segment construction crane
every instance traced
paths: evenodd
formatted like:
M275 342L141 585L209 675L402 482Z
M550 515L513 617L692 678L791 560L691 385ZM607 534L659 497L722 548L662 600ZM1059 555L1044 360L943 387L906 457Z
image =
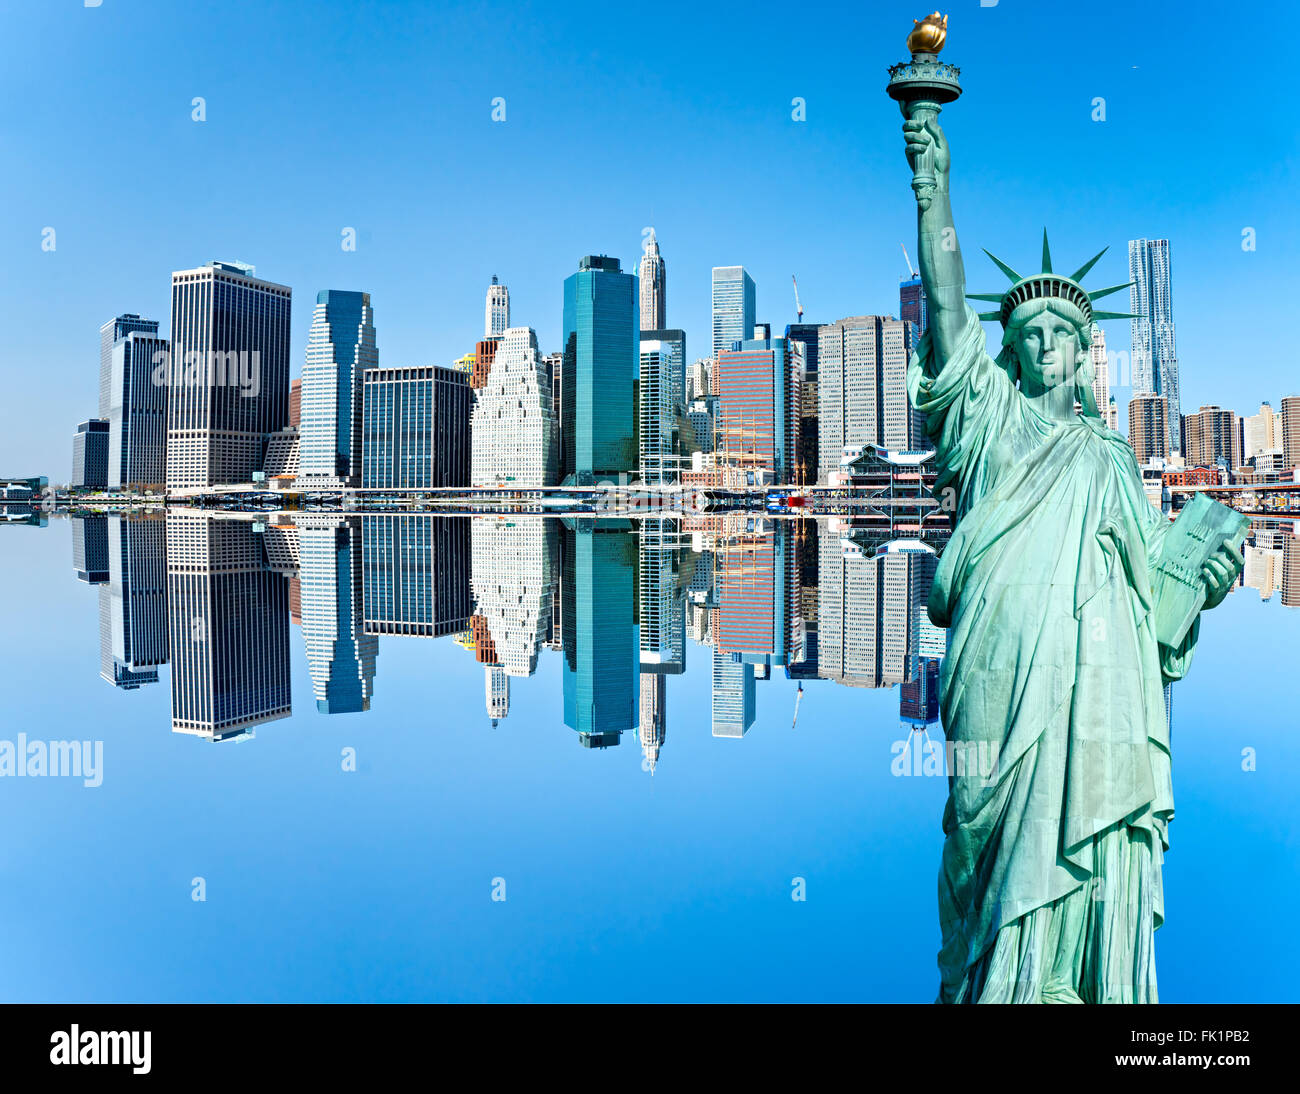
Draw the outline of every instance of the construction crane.
M802 681L800 681L797 688L794 710L794 714L792 722L792 730L797 725L797 721L799 706L803 693Z
M907 252L905 244L900 242L900 247L902 248L909 271L910 277L915 278L917 274L910 261L910 257Z
M799 299L797 285L797 281L794 275L792 273L792 282L794 287L794 291L797 313L797 322L802 323L803 309Z

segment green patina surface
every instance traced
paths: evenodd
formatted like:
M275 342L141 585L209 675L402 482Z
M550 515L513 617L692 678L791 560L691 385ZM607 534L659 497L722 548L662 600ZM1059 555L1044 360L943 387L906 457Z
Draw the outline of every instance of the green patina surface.
M953 776L943 819L945 843L939 876L941 1002L1156 1002L1153 934L1164 918L1162 867L1174 805L1164 688L1189 670L1200 622L1157 634L1157 619L1182 619L1188 596L1203 609L1220 603L1241 569L1240 524L1234 513L1198 514L1198 535L1184 535L1147 501L1133 450L1119 434L1104 427L1092 397L1088 347L1091 321L1115 315L1096 311L1079 282L1096 258L1067 278L1054 272L1044 236L1042 272L1025 277L995 259L1012 284L1008 292L977 297L998 302L1004 337L996 359L987 353L981 318L967 303L965 271L949 198L950 152L928 84L911 99L906 85L920 57L890 83L890 94L900 100L918 210L918 249L931 322L908 369L908 389L936 448L937 495L953 514L956 528L939 566L928 605L932 621L949 629L941 680L941 717L949 740L995 752L995 772ZM1177 611L1161 611L1161 598L1176 596Z

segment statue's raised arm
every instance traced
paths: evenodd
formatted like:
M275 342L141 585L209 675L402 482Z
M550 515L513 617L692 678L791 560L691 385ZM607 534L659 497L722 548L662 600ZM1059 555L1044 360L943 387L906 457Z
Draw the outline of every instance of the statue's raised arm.
M918 208L918 244L920 268L935 346L936 367L941 368L957 345L965 324L965 269L954 223L949 194L950 150L943 130L932 112L918 110L903 124L907 158L916 175L928 164L933 182L914 187Z

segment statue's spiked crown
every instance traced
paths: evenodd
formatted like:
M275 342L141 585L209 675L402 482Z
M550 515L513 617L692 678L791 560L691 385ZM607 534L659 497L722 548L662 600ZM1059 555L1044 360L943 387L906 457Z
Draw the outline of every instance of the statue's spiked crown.
M1105 248L1068 277L1053 272L1047 233L1044 229L1042 255L1042 272L1025 277L986 250L986 254L1013 283L1006 293L968 294L968 299L999 303L998 310L978 313L981 320L998 320L1005 329L1014 310L1028 301L1042 299L1058 299L1069 303L1082 314L1086 323L1106 319L1135 318L1134 314L1094 310L1092 302L1130 286L1132 281L1090 292L1078 284L1106 252Z

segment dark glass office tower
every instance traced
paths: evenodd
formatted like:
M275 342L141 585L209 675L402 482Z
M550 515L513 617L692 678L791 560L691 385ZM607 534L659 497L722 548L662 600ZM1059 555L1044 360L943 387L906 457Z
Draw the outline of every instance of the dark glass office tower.
M291 715L291 700L287 577L269 568L263 538L252 522L170 512L166 519L166 539L173 731L221 741L249 735L257 725Z
M109 554L107 524L108 518L102 514L92 514L85 516L74 516L70 518L72 542L73 565L79 580L89 584L99 584L109 580Z
M261 471L269 435L286 427L288 419L291 289L252 277L252 268L238 263L213 262L202 267L173 273L171 314L172 354L168 382L167 487L173 489L251 482L253 474Z
M105 489L108 484L109 422L105 419L90 419L79 424L73 439L73 465L70 485L75 488L86 489Z
M457 517L438 517L422 514L375 514L362 517L364 578L363 605L365 633L437 637L467 630L472 614L470 520Z
M99 587L101 677L116 687L128 690L159 681L158 666L166 664L169 656L166 577L165 520L159 518L133 519L113 517L107 521L109 580Z

